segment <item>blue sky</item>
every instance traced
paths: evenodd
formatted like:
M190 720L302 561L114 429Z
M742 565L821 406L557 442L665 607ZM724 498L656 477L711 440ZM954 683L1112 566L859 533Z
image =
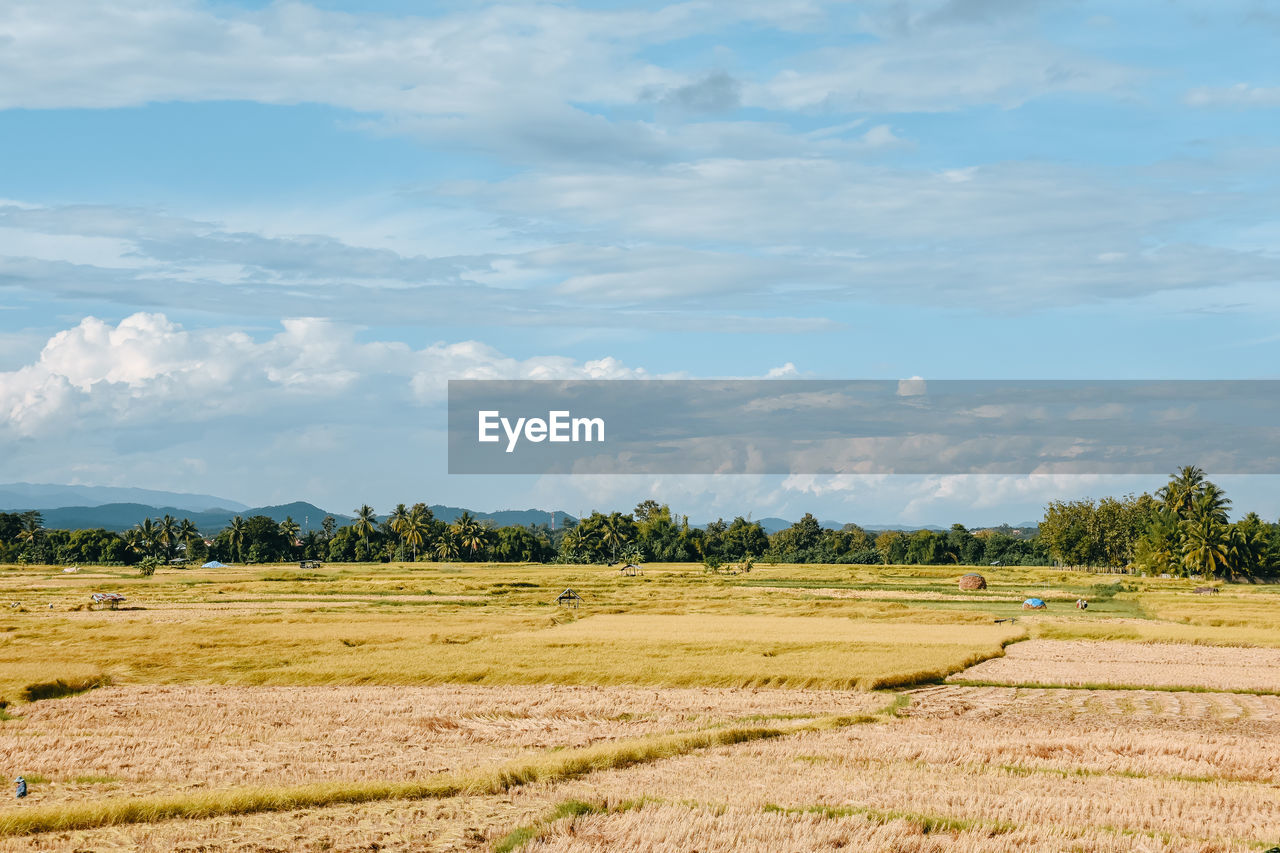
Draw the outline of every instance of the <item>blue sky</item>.
M479 507L624 508L652 494L697 519L739 511L881 522L1029 520L1048 497L1156 487L1148 480L940 478L842 479L451 478L445 475L442 399L448 377L787 376L849 378L1264 378L1275 377L1279 338L1280 13L1272 3L749 0L731 3L379 3L13 2L0 6L0 439L6 449L0 480L92 483L220 493L250 504L304 498L337 509L421 499ZM1270 478L1231 480L1238 504L1280 516Z

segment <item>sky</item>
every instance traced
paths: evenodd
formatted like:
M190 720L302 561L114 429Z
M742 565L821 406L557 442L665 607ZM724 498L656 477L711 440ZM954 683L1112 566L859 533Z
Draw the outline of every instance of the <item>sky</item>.
M574 477L448 476L443 399L448 378L561 378L1274 379L1280 347L1280 7L1263 0L1109 3L1066 0L747 0L679 3L245 2L6 0L0 10L0 481L120 485L218 494L253 505L305 499L335 511L421 500L477 508L625 509L650 496L697 520L749 513L880 523L995 523L1038 519L1046 499L1156 489L1160 477ZM1222 478L1238 507L1280 517L1280 491L1271 477Z

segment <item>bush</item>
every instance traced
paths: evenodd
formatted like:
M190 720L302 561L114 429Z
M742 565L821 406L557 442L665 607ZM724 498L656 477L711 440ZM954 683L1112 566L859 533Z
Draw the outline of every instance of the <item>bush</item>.
M153 576L160 562L155 556L146 556L138 564L139 572L141 576L148 577Z

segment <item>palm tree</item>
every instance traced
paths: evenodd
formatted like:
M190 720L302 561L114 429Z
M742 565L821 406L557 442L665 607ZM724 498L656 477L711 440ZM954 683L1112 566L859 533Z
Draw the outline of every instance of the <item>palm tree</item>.
M399 536L402 526L409 516L409 511L404 503L398 503L388 517L387 522L390 529Z
M577 526L566 531L562 540L560 550L564 558L572 560L586 561L585 551L588 544L586 535L581 527Z
M155 535L156 541L163 549L166 562L172 559L175 548L179 538L179 525L176 519L167 513L157 523Z
M190 554L192 541L199 536L199 530L189 518L184 518L181 522L179 528L179 535L182 541L186 546L188 557Z
M145 518L137 527L137 539L140 546L140 550L144 551L146 555L154 557L159 544L158 535L158 530L151 518Z
M442 561L447 562L458 557L459 555L458 547L454 536L451 530L446 530L437 543L435 547L435 551L438 558Z
M413 549L413 559L416 563L418 549L423 543L430 530L428 517L425 507L416 504L413 509L407 513L398 531L404 543Z
M1182 565L1182 547L1183 533L1177 513L1171 509L1161 508L1154 513L1145 536L1139 541L1134 560L1154 574L1172 573Z
M32 510L21 513L20 518L21 528L18 534L19 540L33 546L39 542L43 531L43 518L40 512Z
M241 516L237 515L232 520L229 526L229 537L230 543L235 551L237 562L243 562L242 552L244 539L246 531L246 526Z
M1207 481L1193 498L1189 515L1193 518L1211 517L1215 522L1225 525L1228 520L1228 511L1232 502L1225 496L1225 492L1215 484Z
M1212 579L1220 567L1225 575L1229 573L1226 528L1209 516L1205 516L1186 522L1186 538L1184 546L1184 562L1189 570L1199 572L1207 579Z
M279 523L279 527L282 534L285 538L287 543L286 547L291 551L296 545L297 540L296 537L301 528L292 518L291 516L287 516L285 520Z
M376 529L377 518L373 509L366 504L356 510L356 516L353 522L353 527L364 543L366 559L369 553L369 538Z
M600 529L600 544L611 549L611 562L616 562L618 550L627 543L626 532L623 527L623 519L620 513L615 512L604 519Z
M1183 522L1184 538L1184 561L1188 569L1202 573L1206 579L1211 579L1219 568L1226 577L1231 574L1228 546L1228 512L1231 502L1219 487L1209 482L1202 482L1197 493L1192 496L1189 514Z
M1193 502L1206 485L1205 472L1197 466L1190 465L1182 467L1177 473L1172 475L1169 483L1156 492L1156 496L1164 502L1165 506L1177 512L1180 517L1185 517L1190 513Z
M477 559L477 554L486 544L487 530L472 516L468 512L464 511L451 527L459 547L469 550L472 560Z

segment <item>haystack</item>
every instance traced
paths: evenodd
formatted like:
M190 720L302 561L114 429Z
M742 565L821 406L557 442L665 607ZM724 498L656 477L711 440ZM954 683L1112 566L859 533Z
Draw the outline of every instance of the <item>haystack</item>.
M1047 609L1047 604L1041 599L1032 597L1027 599L1023 602L1022 609L1028 609L1043 610Z
M983 590L987 588L987 583L984 577L977 573L967 573L960 578L959 583L959 589L963 591L968 590Z

